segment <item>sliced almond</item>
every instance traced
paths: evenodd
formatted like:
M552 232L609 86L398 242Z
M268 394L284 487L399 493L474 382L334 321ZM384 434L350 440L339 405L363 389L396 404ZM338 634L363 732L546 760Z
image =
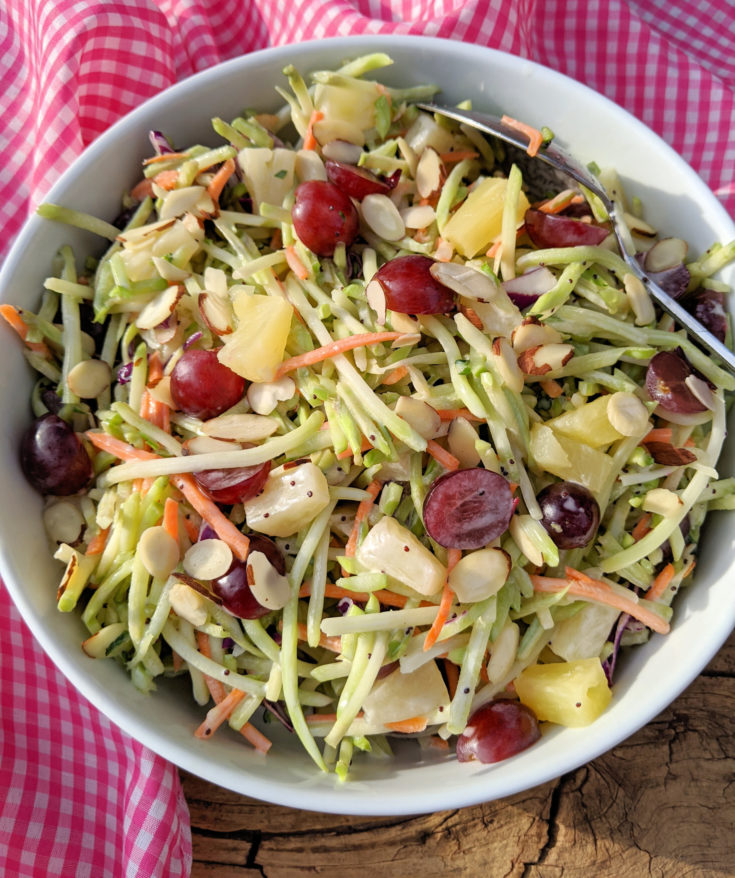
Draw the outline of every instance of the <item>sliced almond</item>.
M643 435L649 422L649 411L643 402L633 393L620 391L609 395L606 412L607 417L614 429L625 436Z
M118 240L126 244L136 245L148 239L153 237L159 232L173 226L175 222L174 218L161 220L131 229L126 230L118 235Z
M528 317L512 332L511 341L513 350L518 354L531 348L550 343L561 343L563 339L562 335L554 328L533 317Z
M632 273L625 273L623 280L624 288L631 308L635 316L635 324L640 326L647 325L653 322L656 316L654 307L647 289L639 277Z
M414 333L405 333L394 339L391 343L391 348L398 348L406 346L411 346L417 344L421 341L421 335L418 331Z
M529 562L535 566L540 567L544 564L543 556L540 550L533 542L525 529L524 524L530 520L530 516L516 514L511 517L509 529L510 534L517 546Z
M512 347L508 340L502 337L499 337L493 340L492 348L494 356L494 362L504 384L510 389L517 393L521 392L524 386L524 376L516 358Z
M414 397L400 396L395 404L395 412L406 421L426 440L435 438L441 426L441 419L437 411L427 403Z
M248 402L255 413L261 415L268 415L272 413L280 402L292 399L296 392L296 385L292 378L285 376L273 382L254 382L248 387L247 394Z
M111 374L109 365L104 361L96 359L88 359L77 363L69 372L67 376L67 385L70 391L82 399L94 399L110 386Z
M263 552L253 551L248 555L246 569L247 580L252 592L258 603L270 610L278 610L283 608L288 601L290 594L290 587L288 578L277 571Z
M689 375L685 380L685 384L693 394L708 410L713 411L716 405L714 393L708 384L696 375Z
M365 286L365 293L366 299L370 307L375 311L378 325L384 326L386 319L386 297L381 283L377 280L373 279Z
M430 204L424 205L415 205L400 211L400 214L406 227L412 229L424 229L431 225L436 219L436 214L434 209Z
M447 437L449 451L459 460L462 467L469 468L475 467L479 464L481 459L476 447L476 443L479 437L475 429L469 421L463 417L456 417L450 422Z
M520 638L520 628L514 621L507 621L495 641L490 645L490 658L486 667L488 678L491 683L498 683L504 680L510 672L515 661Z
M278 428L278 422L274 419L256 414L244 413L222 415L204 422L201 429L205 435L220 439L230 439L243 442L256 442L264 439L273 434Z
M233 558L231 548L221 539L205 539L194 543L186 552L183 559L183 567L185 572L196 579L208 581L219 577L225 574L231 566Z
M162 203L158 212L160 219L164 220L179 217L195 208L197 203L206 191L204 187L199 185L195 185L171 190L167 192L162 199Z
M652 512L661 515L665 517L675 515L678 511L682 504L682 500L675 492L665 488L656 488L648 491L643 500L642 509L647 512Z
M490 302L498 297L500 289L496 282L488 275L483 272L468 265L450 262L435 262L431 267L430 272L435 279L452 290L467 298L473 299L483 302Z
M48 504L43 511L43 524L50 542L74 544L80 538L84 524L84 518L78 506L67 500L62 500Z
M342 140L335 139L325 143L322 147L322 154L324 158L348 164L357 165L363 152L362 147L354 143Z
M141 330L153 329L163 323L171 316L183 294L184 290L180 285L171 285L148 302L140 312L135 321L136 326Z
M198 295L198 308L204 322L212 332L219 336L227 335L233 332L234 326L234 316L232 308L228 300L211 293L203 292Z
M420 333L420 326L418 321L403 313L395 311L388 312L390 326L395 331L410 334Z
M500 548L485 548L465 554L450 572L448 580L451 588L461 603L477 602L490 597L498 592L506 582L512 565L510 557L506 551Z
M236 442L218 439L213 438L209 436L197 436L185 441L182 446L185 454L216 453L241 450L242 446Z
M403 220L394 202L387 195L376 193L365 196L362 201L360 206L363 219L373 232L386 241L397 241L405 236L406 230Z
M644 261L644 269L649 272L659 272L673 267L682 264L687 255L689 245L682 238L668 237L657 241L647 252Z
M171 378L169 374L162 378L154 385L148 387L148 392L156 401L161 403L173 410L175 407L171 395Z
M441 162L438 154L432 147L427 147L421 154L417 166L415 179L418 193L422 198L427 198L439 188L441 180Z
M189 585L178 581L171 588L169 592L169 600L174 613L196 627L204 625L207 621L208 615L206 598Z
M148 573L155 578L164 579L170 575L179 562L180 556L179 545L163 526L154 526L143 531L138 543L138 551L140 559Z
M190 277L191 271L177 266L167 259L160 256L153 256L152 260L158 274L172 285L183 281Z
M524 351L518 356L518 364L523 373L530 375L543 375L550 371L559 369L573 356L573 349L571 345L565 344L550 344L537 346Z

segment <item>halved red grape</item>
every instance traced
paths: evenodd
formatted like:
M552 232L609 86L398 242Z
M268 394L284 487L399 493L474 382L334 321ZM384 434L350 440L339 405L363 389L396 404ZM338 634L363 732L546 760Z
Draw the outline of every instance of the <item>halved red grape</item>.
M694 294L691 300L686 303L688 309L704 327L723 343L725 340L728 327L728 317L725 302L725 294L719 291L705 289Z
M588 489L582 485L567 480L550 484L539 493L537 498L543 515L541 523L557 546L563 549L579 548L587 545L593 538L599 525L600 511L597 501Z
M222 600L224 608L237 617L245 619L256 619L267 614L271 611L259 603L254 596L247 580L247 566L245 562L235 559L227 572L221 576L211 581L213 592Z
M434 262L431 258L418 254L411 254L393 259L383 265L372 278L379 282L385 295L387 308L397 312L409 314L424 314L451 313L456 307L454 295L450 289L435 279L430 270Z
M359 201L370 194L388 194L392 188L389 182L382 180L368 169L335 160L327 159L325 165L328 180L337 186L349 196Z
M609 229L566 216L550 214L530 207L525 214L525 229L534 244L541 248L566 247L582 245L598 246L609 234Z
M426 495L423 507L424 524L427 532L434 541L445 547L464 549L476 549L484 546L504 533L508 528L514 507L513 497L508 481L497 473L481 468L471 468L444 474L434 481Z
M651 399L658 403L662 409L677 413L698 413L707 409L685 384L685 380L694 373L690 365L683 355L675 351L662 351L653 356L649 363L646 374L646 388Z
M485 763L495 763L508 758L528 748L540 738L541 734L537 718L531 709L521 703L507 699L498 699L485 704L472 714L464 731L457 739L456 748L458 762L466 762L475 760Z
M227 469L215 469L198 472L193 474L196 481L205 493L215 502L225 504L243 503L255 497L262 489L267 479L272 463L268 461L264 463L252 466Z
M359 219L357 211L348 194L330 181L310 180L299 184L295 191L295 200L291 213L295 232L304 245L318 256L331 257L334 253L337 244L341 242L348 246L356 239L359 229Z
M193 416L205 420L215 417L235 405L242 397L246 388L245 380L219 361L215 350L190 349L183 354L172 371L170 388L172 399L176 408Z
M21 438L20 458L21 468L26 478L35 489L46 495L64 496L73 494L85 487L92 475L91 461L83 445L70 425L56 414L48 413L34 421Z

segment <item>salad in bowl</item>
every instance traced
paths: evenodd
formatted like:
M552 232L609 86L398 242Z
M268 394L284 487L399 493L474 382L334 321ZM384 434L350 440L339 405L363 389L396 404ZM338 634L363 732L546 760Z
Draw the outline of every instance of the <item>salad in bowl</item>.
M94 660L117 662L151 699L175 677L185 680L201 716L190 732L200 739L239 734L264 755L285 726L319 769L346 780L364 760L389 757L399 740L460 761L500 762L533 747L551 726L582 727L597 722L615 698L615 669L621 652L665 636L677 622L675 595L694 582L700 533L710 511L733 508L733 480L718 469L733 378L658 310L619 254L602 205L590 193L556 178L537 178L527 159L550 142L554 132L507 119L529 138L528 155L414 106L437 93L432 85L395 86L380 79L392 58L376 51L306 77L289 64L276 88L283 107L212 120L212 144L169 142L165 131L150 132L150 151L112 223L67 205L43 204L39 214L108 239L95 257L62 246L37 309L0 305L37 375L30 401L33 417L20 443L21 470L44 499L43 522L59 570L58 611L79 614L87 632L81 649ZM639 199L627 195L613 168L594 169L620 210L645 270L729 345L728 286L715 276L735 255L735 243L693 253L684 239L658 235Z

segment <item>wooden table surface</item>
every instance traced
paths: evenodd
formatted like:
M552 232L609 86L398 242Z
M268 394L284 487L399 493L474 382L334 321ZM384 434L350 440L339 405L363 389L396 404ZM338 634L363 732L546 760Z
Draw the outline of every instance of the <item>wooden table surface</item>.
M192 878L249 878L300 878L307 875L329 875L335 878L436 878L469 876L535 878L695 878L735 876L735 634L707 668L671 706L646 727L594 762L530 791L483 805L410 817L360 818L309 812L261 803L181 773L191 815L194 857Z

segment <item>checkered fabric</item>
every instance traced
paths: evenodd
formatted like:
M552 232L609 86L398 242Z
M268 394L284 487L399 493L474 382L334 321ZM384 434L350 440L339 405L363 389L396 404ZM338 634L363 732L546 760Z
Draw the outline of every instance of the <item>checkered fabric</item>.
M348 34L413 33L470 41L533 59L585 83L615 101L656 131L699 172L727 208L735 214L735 6L730 0L350 0L2 0L0 16L0 256L6 250L28 214L71 161L116 119L173 82L231 57L268 46ZM18 876L181 876L190 873L191 851L187 810L174 768L115 728L70 687L30 638L4 591L0 590L0 841L0 874Z

